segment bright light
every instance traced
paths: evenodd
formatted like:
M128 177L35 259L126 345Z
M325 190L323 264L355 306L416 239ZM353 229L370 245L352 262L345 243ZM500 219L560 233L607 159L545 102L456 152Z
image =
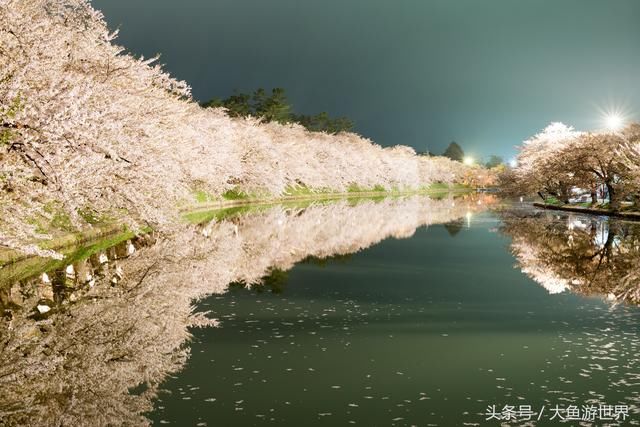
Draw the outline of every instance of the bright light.
M470 165L474 164L474 160L473 158L469 156L465 156L463 160L463 163L466 165Z
M612 131L616 131L622 128L624 123L624 119L623 118L620 114L614 113L610 113L605 116L605 123L607 128Z
M631 122L636 115L636 112L625 102L621 103L619 99L618 101L610 101L604 105L596 107L599 114L599 124L598 128L602 131L617 132L623 129L627 123Z
M516 168L518 164L516 159L511 159L509 162L509 166L512 168Z

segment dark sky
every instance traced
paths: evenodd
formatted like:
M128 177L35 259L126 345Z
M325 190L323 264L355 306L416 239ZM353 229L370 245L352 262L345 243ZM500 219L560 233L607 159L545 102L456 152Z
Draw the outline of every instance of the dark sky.
M93 6L103 11L111 28L121 27L119 42L138 55L162 54L161 61L173 75L191 83L196 100L230 95L234 90L251 91L258 87L285 87L297 113L327 112L355 119L357 131L383 145L405 144L440 154L451 140L457 140L468 153L480 157L495 153L508 158L515 154L514 146L552 121L562 121L584 130L601 126L602 110L618 108L636 120L640 111L640 0L176 0L93 0Z

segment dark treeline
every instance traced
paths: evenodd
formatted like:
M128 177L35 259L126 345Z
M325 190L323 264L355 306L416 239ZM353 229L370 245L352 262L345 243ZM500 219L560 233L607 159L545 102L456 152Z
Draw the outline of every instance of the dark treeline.
M264 122L293 123L298 123L311 131L325 132L335 134L353 129L354 123L346 117L331 118L327 112L323 112L313 115L296 114L292 112L292 107L287 98L283 88L272 88L270 95L264 88L259 88L251 94L237 92L225 99L215 98L203 103L202 107L225 107L231 117L246 117L251 116L261 118Z

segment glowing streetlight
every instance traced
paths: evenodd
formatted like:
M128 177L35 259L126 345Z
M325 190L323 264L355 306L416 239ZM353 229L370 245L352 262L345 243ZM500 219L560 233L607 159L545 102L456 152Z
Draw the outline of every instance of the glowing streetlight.
M463 163L466 165L472 165L474 164L474 160L473 158L469 156L465 156L463 159Z
M620 114L614 113L610 113L605 116L605 123L607 128L611 131L616 131L622 128L624 123L624 119L623 118Z

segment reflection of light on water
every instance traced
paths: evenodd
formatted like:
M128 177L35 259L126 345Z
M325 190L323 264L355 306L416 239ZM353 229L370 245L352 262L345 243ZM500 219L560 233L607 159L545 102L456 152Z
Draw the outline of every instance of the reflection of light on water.
M598 221L595 225L591 224L591 230L593 237L593 244L601 248L605 246L609 236L609 224L605 221ZM567 229L570 231L587 231L589 224L582 219L577 218L573 216L569 216L567 219ZM574 240L573 235L569 235L568 240L571 244Z
M597 227L594 238L594 244L601 248L605 246L609 236L609 225L606 221L602 221L597 224Z
M472 213L469 211L467 211L466 215L465 215L467 223L467 228L470 228L471 223Z
M585 223L581 220L572 216L569 216L567 220L567 228L570 230L578 229L582 230L586 229L587 225L586 223Z

